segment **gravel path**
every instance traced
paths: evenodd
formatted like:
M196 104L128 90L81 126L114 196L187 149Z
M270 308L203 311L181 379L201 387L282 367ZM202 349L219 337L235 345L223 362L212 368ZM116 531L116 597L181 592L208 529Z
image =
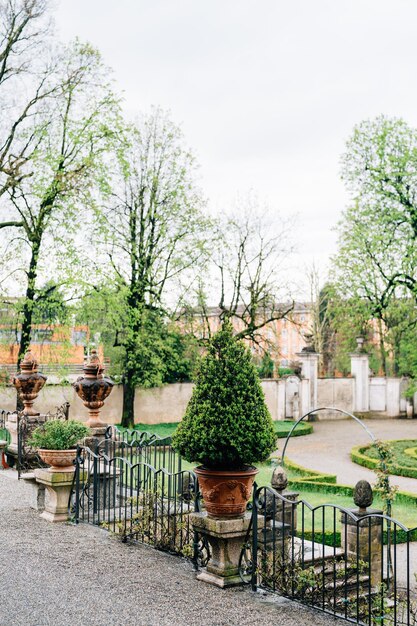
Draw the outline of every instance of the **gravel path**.
M375 475L373 471L353 463L350 459L350 452L353 447L360 444L366 444L371 441L368 435L358 423L350 419L319 422L314 423L314 431L311 435L294 438L287 447L286 455L295 462L308 468L336 474L339 483L351 485L355 484L358 480L365 479L372 483L375 483ZM404 419L371 419L364 422L377 439L417 439L417 421ZM398 485L401 490L417 493L417 479L397 476L392 476L391 481L393 485ZM284 444L279 446L281 453Z
M235 590L221 590L196 580L190 562L143 546L124 544L103 530L87 525L52 524L40 519L37 513L29 508L28 486L16 480L14 470L0 471L0 626L155 626L327 626L344 623L272 595L253 594L248 588Z

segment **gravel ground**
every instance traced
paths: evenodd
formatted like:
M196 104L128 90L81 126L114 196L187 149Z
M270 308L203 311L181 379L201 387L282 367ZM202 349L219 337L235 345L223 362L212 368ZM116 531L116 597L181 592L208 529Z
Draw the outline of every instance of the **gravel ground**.
M190 563L182 559L162 553L146 546L123 544L105 531L88 525L51 524L39 518L38 514L29 508L28 486L16 480L14 470L0 471L0 626L164 626L310 626L334 626L343 622L272 595L253 594L249 589L222 590L196 580Z

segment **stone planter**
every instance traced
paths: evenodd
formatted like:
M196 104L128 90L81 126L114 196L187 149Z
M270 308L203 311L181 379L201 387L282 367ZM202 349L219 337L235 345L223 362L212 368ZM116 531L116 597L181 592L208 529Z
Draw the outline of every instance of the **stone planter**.
M48 470L50 472L74 472L75 468L73 463L76 457L77 452L75 448L67 450L56 450L38 449L38 453L41 459L47 464L51 466Z
M211 470L199 465L195 470L202 493L208 516L214 518L230 518L243 517L245 513L247 504L250 498L255 477L258 472L257 468L251 467L241 470Z

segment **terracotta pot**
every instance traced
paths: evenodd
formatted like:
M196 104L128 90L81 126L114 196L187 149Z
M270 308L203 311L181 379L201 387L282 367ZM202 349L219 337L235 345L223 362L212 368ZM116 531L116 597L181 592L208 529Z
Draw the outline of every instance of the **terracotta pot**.
M51 466L49 469L50 472L74 472L75 468L73 461L75 460L77 451L74 447L73 449L64 450L60 450L38 449L38 453L41 459L47 464Z
M251 467L241 470L211 470L199 465L195 470L209 517L220 518L243 517L245 513L247 504L251 497L252 489L255 477L258 472L257 468Z

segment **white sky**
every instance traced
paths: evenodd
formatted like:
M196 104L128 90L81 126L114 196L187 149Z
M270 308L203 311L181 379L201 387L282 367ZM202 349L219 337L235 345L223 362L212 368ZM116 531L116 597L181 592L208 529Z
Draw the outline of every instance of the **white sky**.
M299 252L297 264L302 267L314 261L323 270L331 253L335 251L336 236L332 229L348 200L339 177L339 160L352 127L362 120L382 113L405 118L409 123L417 125L417 2L411 0L198 0L57 0L55 18L60 38L65 41L77 36L98 46L124 94L128 114L146 110L154 103L172 111L173 121L182 125L187 141L201 164L201 184L214 212L231 205L237 195L253 189L268 202L272 212L283 215L298 214L296 240Z

